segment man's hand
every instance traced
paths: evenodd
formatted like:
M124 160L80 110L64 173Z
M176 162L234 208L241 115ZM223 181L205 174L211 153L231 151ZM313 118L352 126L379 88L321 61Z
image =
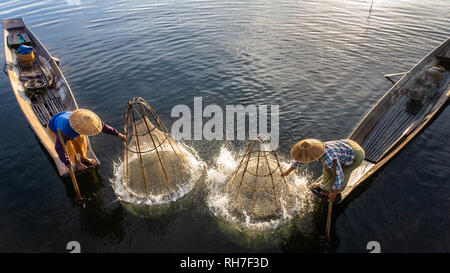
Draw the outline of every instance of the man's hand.
M120 133L118 135L119 139L120 139L124 142L128 141L127 140L127 137L124 135Z
M290 174L295 168L291 166L290 165L289 169L284 172L281 173L281 177L284 177Z
M338 190L333 190L332 192L328 194L329 200L329 201L334 202L337 196L338 192Z

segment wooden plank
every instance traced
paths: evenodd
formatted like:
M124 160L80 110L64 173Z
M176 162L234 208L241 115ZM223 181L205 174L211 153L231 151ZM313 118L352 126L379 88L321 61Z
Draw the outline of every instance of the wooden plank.
M368 155L366 156L372 158L376 152L379 148L379 146L386 142L391 135L394 134L397 129L402 126L406 123L411 119L413 118L412 115L403 110L401 112L400 110L398 117L394 120L392 121L391 126L387 127L379 136L376 140L377 141L373 142L370 150L368 150ZM375 162L377 160L373 159L371 159Z
M398 126L388 139L383 143L379 147L374 155L375 159L375 161L379 161L383 155L387 153L387 149L397 141L402 135L405 130L412 124L417 121L423 120L434 104L434 103L430 102L425 105L424 105L422 109L416 116L412 116L412 118L408 119L405 123L400 126Z
M22 18L16 18L12 19L3 19L2 21L2 25L3 29L10 30L17 28L21 28L25 27L25 26L24 22Z
M364 146L366 153L366 158L370 158L372 152L376 149L380 142L382 142L388 130L386 130L393 127L388 127L383 131L379 130L376 132L377 134L373 140L372 138L370 144L369 142L365 148ZM405 117L405 113L400 111L399 111L391 122L391 124L397 122L397 123L403 121Z
M47 111L44 106L40 103L35 103L37 104L32 104L33 111L35 112L40 122L43 126L46 126L47 124L49 119L49 115Z
M370 151L378 136L391 124L393 120L397 119L400 114L402 110L402 106L406 103L406 99L407 98L403 97L396 103L398 104L394 106L390 109L388 111L380 120L374 127L370 133L366 138L363 143L363 148L368 151Z
M366 115L356 127L350 135L349 138L361 144L364 140L371 132L376 125L383 116L387 110L389 110L396 102L404 94L403 87L411 76L409 73L403 76L376 104Z
M49 100L48 102L47 100L47 104L51 110L50 116L54 116L55 115L59 112L55 105L54 106L53 100Z
M62 102L61 98L57 98L55 102L57 105L60 112L64 111L65 109L65 108Z
M56 92L57 91L51 88L50 87L47 91L52 99L60 99L60 97L58 93Z

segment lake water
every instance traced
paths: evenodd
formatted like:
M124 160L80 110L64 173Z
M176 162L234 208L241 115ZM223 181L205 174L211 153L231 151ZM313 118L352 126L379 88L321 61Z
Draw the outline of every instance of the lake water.
M393 1L375 0L369 15L371 0L295 1L198 1L52 0L42 1L16 0L0 2L0 19L22 17L52 55L61 59L61 68L80 107L93 110L107 123L121 130L125 103L130 97L144 97L169 128L175 120L169 115L176 104L193 105L194 96L203 97L203 105L216 104L223 107L232 104L280 105L280 156L288 163L290 147L298 140L308 137L330 140L347 137L359 120L392 85L382 75L406 71L450 35L450 6L448 0ZM102 164L98 171L79 177L80 191L91 199L83 210L76 203L70 180L61 178L26 122L17 104L7 77L0 79L0 151L0 252L65 252L67 241L78 240L84 252L271 252L324 251L322 238L325 230L326 208L306 190L303 194L310 204L282 230L275 229L253 239L252 232L240 232L215 214L211 206L211 177L201 179L185 197L162 208L129 205L119 200L113 185L123 155L121 143L107 135L92 136L91 143ZM449 161L450 111L448 107L394 159L356 192L349 201L335 209L331 252L365 252L368 241L379 241L382 252L448 252L450 243ZM249 142L194 141L187 143L211 175L221 171L221 165L236 161ZM314 178L320 175L319 168L312 166L308 171ZM0 63L5 63L2 49Z

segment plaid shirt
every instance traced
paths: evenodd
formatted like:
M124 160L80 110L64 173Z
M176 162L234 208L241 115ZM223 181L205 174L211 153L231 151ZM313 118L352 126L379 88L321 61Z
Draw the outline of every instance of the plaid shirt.
M335 141L324 142L325 147L325 151L323 156L319 160L324 166L332 170L334 165L333 160L337 158L336 172L333 188L335 190L339 190L342 188L344 181L344 176L342 168L351 164L352 164L354 157L354 151L351 145L345 140L337 140ZM294 161L292 164L292 167L297 168L303 163Z

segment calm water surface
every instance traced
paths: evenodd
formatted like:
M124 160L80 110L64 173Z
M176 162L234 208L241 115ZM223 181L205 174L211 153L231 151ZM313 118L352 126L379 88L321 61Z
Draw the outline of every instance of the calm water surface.
M70 84L79 107L92 109L106 122L121 129L125 102L131 97L141 96L151 104L169 128L174 121L169 114L175 104L193 105L193 96L203 96L203 104L276 104L280 105L280 154L288 159L290 146L305 136L329 140L346 137L361 118L391 85L382 75L407 70L450 35L450 6L447 0L393 1L375 0L369 17L370 0L296 1L122 1L116 0L40 1L19 0L0 2L0 18L22 17L53 56L61 59L61 69ZM245 252L324 251L321 246L326 210L320 206L309 218L307 232L294 224L279 243L257 249L232 239L221 230L205 202L208 192L200 187L188 200L172 206L165 211L142 217L118 202L110 182L114 175L114 164L122 157L122 148L116 139L103 135L91 138L91 143L102 164L98 171L78 178L82 192L92 198L85 210L77 206L70 181L61 179L26 122L17 104L6 76L0 78L0 150L0 252L64 252L67 241L78 240L84 252ZM448 252L450 243L449 160L450 112L448 108L393 160L353 196L351 201L336 209L331 252L366 252L367 241L380 241L383 252ZM223 143L202 141L189 144L206 164L214 162ZM248 143L229 144L229 150L241 151ZM5 63L2 49L0 63ZM315 178L320 172L312 168Z

